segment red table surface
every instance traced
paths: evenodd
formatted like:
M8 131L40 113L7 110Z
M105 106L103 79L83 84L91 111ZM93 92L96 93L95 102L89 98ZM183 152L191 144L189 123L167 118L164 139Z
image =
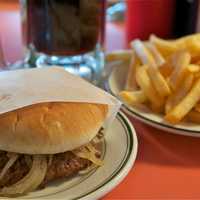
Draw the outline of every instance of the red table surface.
M103 198L103 200L114 199L200 199L200 191L199 187L200 177L200 139L172 134L152 128L131 118L130 119L135 127L139 142L139 146L137 158L134 166L128 175L119 185ZM22 45L20 37L20 31L18 5L9 0L6 4L5 1L0 1L0 34L3 39L3 45L5 50L6 58L10 61L14 61L22 57ZM110 24L108 25L107 44L109 50L120 48L123 48L124 44L123 31L119 26Z

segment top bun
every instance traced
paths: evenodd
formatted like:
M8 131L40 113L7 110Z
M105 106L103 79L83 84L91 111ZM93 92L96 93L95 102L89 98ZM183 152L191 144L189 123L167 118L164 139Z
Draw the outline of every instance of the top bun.
M95 137L102 125L106 117L108 110L108 106L102 104L80 103L73 103L53 102L51 103L44 103L36 104L5 113L0 115L0 150L19 153L30 154L52 154L59 153L75 149L89 142L93 138Z

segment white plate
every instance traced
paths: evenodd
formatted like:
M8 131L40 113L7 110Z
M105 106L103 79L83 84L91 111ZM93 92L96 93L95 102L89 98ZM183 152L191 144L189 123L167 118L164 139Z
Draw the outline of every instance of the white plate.
M148 112L138 108L129 106L130 105L123 104L122 109L125 113L147 124L157 128L163 130L173 133L190 136L199 137L200 137L200 124L188 123L181 123L177 125L172 125L164 121L162 115L159 115L152 112ZM110 74L106 87L107 91L108 90L114 95L117 97L119 92L124 89L124 88L126 77L128 70L128 66L124 65L118 65L117 67L113 69L112 73Z
M48 186L44 189L33 192L23 197L18 198L21 199L79 199L90 200L97 199L103 196L110 191L123 180L128 173L131 169L133 165L136 158L138 144L136 135L135 131L133 127L127 118L123 114L119 112L116 118L112 124L106 132L105 141L102 146L104 150L104 160L103 158L104 165L92 171L88 175L76 176L67 180L63 180L56 183L55 182Z

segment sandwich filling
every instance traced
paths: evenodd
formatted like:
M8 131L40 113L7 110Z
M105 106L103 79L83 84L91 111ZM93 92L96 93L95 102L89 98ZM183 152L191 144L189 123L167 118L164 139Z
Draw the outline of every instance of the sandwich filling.
M101 154L97 147L103 137L103 133L101 129L95 138L88 144L74 150L56 154L50 155L30 155L13 153L2 151L0 151L0 194L4 196L12 196L24 194L32 191L38 188L44 187L48 182L64 177L68 177L84 171L81 171L92 166L98 166L102 165Z

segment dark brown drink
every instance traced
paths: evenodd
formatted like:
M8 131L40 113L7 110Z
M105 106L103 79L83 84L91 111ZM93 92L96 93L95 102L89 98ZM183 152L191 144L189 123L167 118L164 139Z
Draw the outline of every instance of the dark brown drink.
M105 0L25 0L25 19L23 24L24 34L24 38L26 46L33 45L36 51L52 55L62 56L83 54L94 50L97 44L98 43L102 44L104 39Z

